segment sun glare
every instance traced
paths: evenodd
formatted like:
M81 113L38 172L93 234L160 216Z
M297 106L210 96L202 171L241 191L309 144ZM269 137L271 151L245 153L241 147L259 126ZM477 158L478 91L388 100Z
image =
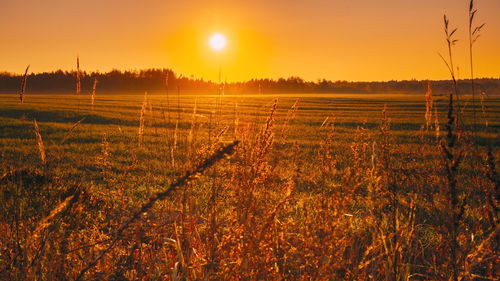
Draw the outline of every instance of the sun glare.
M210 45L214 50L219 51L225 48L227 44L227 42L225 36L219 33L215 33L217 34L212 35L209 42Z

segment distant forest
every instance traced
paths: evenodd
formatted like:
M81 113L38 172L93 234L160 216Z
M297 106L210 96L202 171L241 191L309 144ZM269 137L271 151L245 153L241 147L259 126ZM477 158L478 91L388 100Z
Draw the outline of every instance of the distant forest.
M367 82L331 81L322 79L315 82L304 80L298 77L282 78L276 80L270 79L254 79L244 82L224 83L220 86L217 82L185 77L175 74L171 69L149 69L138 71L124 71L114 70L106 73L92 72L81 72L82 93L86 93L91 91L94 79L98 80L97 93L118 92L125 93L150 92L169 91L174 92L215 94L220 87L224 87L224 93L234 94L303 93L389 93L393 92L418 93L425 93L428 81L411 80L401 81ZM29 74L27 78L27 93L74 93L76 86L76 71L59 71L54 72L34 73ZM5 93L19 92L23 76L4 72L0 74L0 92ZM489 95L500 95L500 79L488 78L476 79L479 92L485 92ZM446 94L451 91L451 81L430 81L435 95ZM470 90L470 82L466 80L460 80L459 85L462 94L468 94Z

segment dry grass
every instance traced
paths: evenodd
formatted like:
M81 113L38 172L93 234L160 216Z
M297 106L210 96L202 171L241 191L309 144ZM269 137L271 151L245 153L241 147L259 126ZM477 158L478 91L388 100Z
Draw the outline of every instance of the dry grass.
M22 82L21 85L20 93L19 97L20 99L20 103L23 104L24 102L26 92L27 82L27 77L30 66L31 65L28 65L23 76Z
M99 111L94 113L93 102L81 108L78 100L67 99L62 105L58 96L46 95L33 96L22 107L24 117L14 116L19 110L17 96L1 96L5 109L0 117L0 140L4 148L0 162L0 280L391 280L498 280L499 195L498 160L499 98L482 96L481 105L489 126L479 128L467 122L474 112L457 104L456 80L450 87L452 94L444 98L423 87L421 96L391 96L391 103L387 106L387 96L347 95L301 96L286 95L272 99L268 96L190 96L177 91L177 106L171 106L166 78L167 94L107 96L99 100ZM445 19L450 73L454 78L452 48L455 39ZM42 127L34 119L35 139L29 118L37 117ZM155 110L160 109L162 118L156 118ZM92 114L84 124L82 116ZM40 172L38 157L44 170Z
M93 87L92 85L91 100L91 107L92 105L91 109L92 113L94 110L94 106L96 94L96 91L98 82L97 78L94 78Z
M141 109L139 119L138 139L138 145L141 146L143 141L144 134L145 118L145 114L148 100L147 97L147 92L145 92L144 97L144 98Z
M39 153L40 159L42 166L46 166L46 155L45 148L38 124L36 120L34 120L34 124L35 134L37 145Z
M284 98L257 107L263 113L256 116L254 106L248 108L245 102L229 101L219 107L222 112L211 112L219 103L219 97L193 99L181 107L190 108L171 124L166 117L156 121L147 113L143 97L136 100L134 109L124 114L131 116L130 125L100 127L90 120L73 128L79 137L67 138L63 144L49 141L50 162L46 159L49 173L42 178L35 172L24 173L14 168L2 178L2 218L3 244L1 277L8 280L37 279L80 279L225 280L310 280L447 280L454 277L481 280L494 279L497 274L494 264L499 260L492 243L498 230L496 151L489 153L481 146L474 149L485 158L475 166L469 166L470 150L467 131L458 142L455 126L451 126L453 141L436 139L433 132L419 133L409 130L402 136L392 107L382 107L373 127L357 122L357 129L347 130L341 113L321 112L314 121L307 121L308 127L300 127L316 103L307 98L301 99L301 112L295 98ZM215 153L236 135L240 142L231 160L209 168L178 187L178 191L164 200L156 200L144 211L141 204L172 185L171 179L182 177L181 171L195 166ZM55 136L52 123L46 123L44 137L59 140L68 134L67 125L61 127L61 136ZM423 94L415 116L421 116L421 124L427 124L424 116L426 100ZM136 146L137 128L143 126L142 146ZM313 134L320 138L312 144L300 139ZM152 95L146 99L158 105L160 97ZM95 143L86 144L80 141L96 136ZM434 109L445 106L443 100L434 102ZM220 116L218 124L207 113ZM53 198L55 204L46 204L45 198ZM434 125L442 125L434 114ZM153 126L159 126L161 134L156 134ZM40 127L36 139L41 144ZM450 246L456 247L453 259ZM143 114L136 116L138 105ZM93 119L103 117L94 113Z

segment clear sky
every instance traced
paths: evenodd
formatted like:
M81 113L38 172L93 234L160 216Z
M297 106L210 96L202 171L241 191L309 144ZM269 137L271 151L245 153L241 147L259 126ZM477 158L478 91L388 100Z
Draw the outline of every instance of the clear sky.
M446 68L436 53L446 53L442 19L445 12L451 20L451 25L459 28L457 35L458 43L455 54L462 78L468 77L467 30L468 0L255 0L249 1L221 0L0 0L0 71L21 73L29 63L33 72L74 69L79 54L82 69L106 71L113 69L131 70L149 68L170 68L184 75L216 80L221 64L223 80L238 81L254 78L299 76L308 80L325 79L362 81L404 79L448 79ZM476 47L476 75L484 77L500 77L500 0L476 0L478 22L487 22ZM208 45L210 35L217 32L225 34L228 44L226 50L216 53Z

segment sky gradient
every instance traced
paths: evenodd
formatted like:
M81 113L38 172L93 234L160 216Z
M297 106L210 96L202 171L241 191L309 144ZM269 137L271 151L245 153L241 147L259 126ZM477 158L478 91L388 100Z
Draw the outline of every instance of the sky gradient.
M233 1L225 0L187 0L179 1L161 0L0 0L0 71L19 73L30 63L32 72L50 71L59 69L70 70L76 68L76 55L80 56L81 69L88 71L130 70L150 68L171 68L182 75L217 80L220 65L223 79L230 81L239 81L254 78L273 78L299 76L307 80L327 79L334 80L365 81L416 79L447 79L449 75L437 52L446 54L442 18L445 13L449 16L452 26L459 28L456 35L459 42L455 49L456 64L460 67L460 78L469 77L467 34L468 0L274 0ZM500 0L476 0L478 23L487 22L475 47L475 71L477 77L500 77ZM218 32L226 35L228 43L226 50L216 53L210 48L208 42L211 35Z

